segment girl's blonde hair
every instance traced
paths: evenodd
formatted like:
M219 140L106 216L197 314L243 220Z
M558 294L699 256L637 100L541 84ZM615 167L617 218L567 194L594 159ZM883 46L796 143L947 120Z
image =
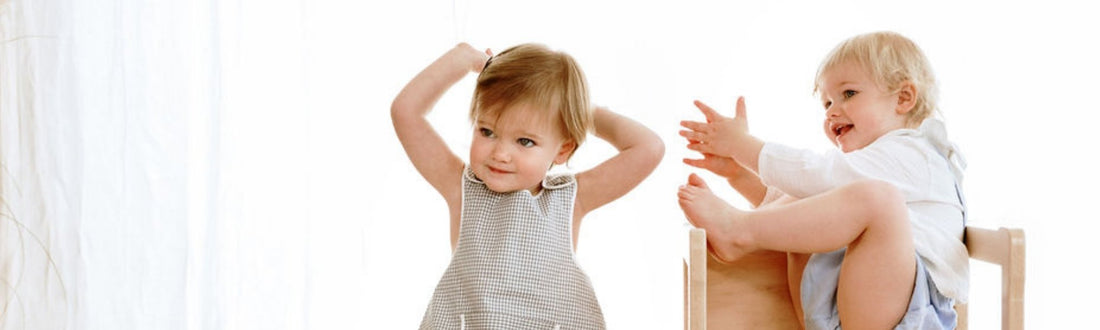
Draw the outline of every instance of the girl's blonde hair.
M510 48L490 58L478 78L472 101L470 113L471 120L476 123L480 116L493 115L499 116L501 112L515 105L526 105L549 111L548 118L559 117L563 126L563 135L576 143L575 151L585 139L593 124L593 113L590 108L587 84L583 72L571 56L563 52L553 51L542 45L536 44L522 44Z
M912 83L916 90L914 108L908 113L907 124L910 127L918 126L922 121L938 111L938 90L929 62L919 47L909 39L895 32L876 32L856 36L844 41L831 51L819 68L814 83L814 92L818 93L822 86L825 72L844 63L854 62L863 67L875 79L878 86L890 93L896 93L908 82Z

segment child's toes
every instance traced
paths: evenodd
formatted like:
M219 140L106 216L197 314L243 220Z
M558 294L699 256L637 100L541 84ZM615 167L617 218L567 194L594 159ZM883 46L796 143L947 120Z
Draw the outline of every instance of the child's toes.
M705 181L700 177L696 174L693 173L689 175L688 181L689 185L706 189L708 188Z

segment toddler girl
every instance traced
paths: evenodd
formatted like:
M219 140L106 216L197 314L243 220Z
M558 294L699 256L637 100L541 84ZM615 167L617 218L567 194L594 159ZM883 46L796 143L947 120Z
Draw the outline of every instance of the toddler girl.
M663 144L654 133L640 124L604 108L590 106L584 75L570 55L527 43L507 49L494 57L462 43L452 48L410 81L394 100L391 113L397 135L417 171L442 195L450 211L452 261L438 284L420 327L424 329L602 329L606 327L589 279L577 265L574 254L581 221L587 213L626 194L652 172L664 154ZM450 150L425 117L443 93L469 72L479 73L470 111L473 138L467 164ZM565 164L591 131L617 148L619 153L591 169L573 174L546 175L551 166Z

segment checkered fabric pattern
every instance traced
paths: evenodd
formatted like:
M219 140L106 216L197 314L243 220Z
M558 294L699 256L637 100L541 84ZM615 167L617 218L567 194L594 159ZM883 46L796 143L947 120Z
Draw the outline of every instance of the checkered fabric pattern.
M548 176L543 182L543 190L535 197L525 190L507 193L492 192L467 169L464 174L462 219L458 243L450 264L436 288L419 329L606 329L602 314L589 279L578 266L573 253L571 231L576 182L571 174Z

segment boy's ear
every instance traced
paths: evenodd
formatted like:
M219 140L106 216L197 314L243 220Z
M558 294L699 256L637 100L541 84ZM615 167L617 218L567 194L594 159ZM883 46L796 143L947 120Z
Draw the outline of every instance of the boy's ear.
M905 114L912 110L915 106L917 95L916 86L911 82L907 81L901 87L897 93L898 101L896 112L899 114Z
M565 163L569 159L573 152L577 148L577 144L574 140L570 139L563 143L560 148L554 160L554 163L560 165Z

